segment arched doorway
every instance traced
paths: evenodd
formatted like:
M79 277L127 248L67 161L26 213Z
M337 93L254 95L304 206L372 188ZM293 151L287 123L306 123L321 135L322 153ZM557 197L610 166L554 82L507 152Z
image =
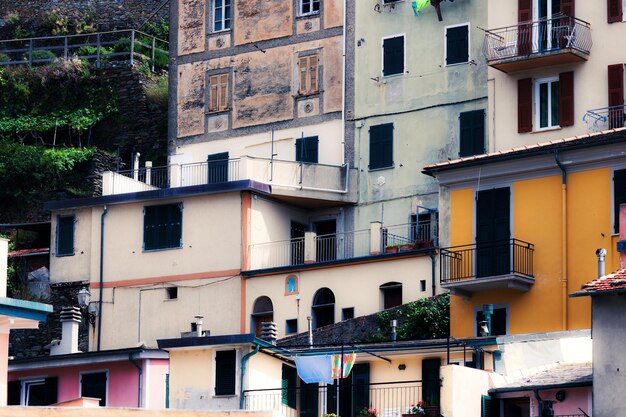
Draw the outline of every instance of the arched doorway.
M251 317L251 327L254 331L256 336L260 338L262 331L262 323L267 322L273 321L273 306L272 302L270 298L266 296L261 296L254 301L253 307L253 311Z

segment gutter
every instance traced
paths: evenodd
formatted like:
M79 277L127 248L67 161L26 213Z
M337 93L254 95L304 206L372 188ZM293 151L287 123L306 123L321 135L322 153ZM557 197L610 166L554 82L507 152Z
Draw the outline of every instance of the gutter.
M130 353L128 357L128 360L137 368L138 372L138 403L137 407L141 409L142 403L141 405L142 395L143 370L142 368L136 361L133 357L134 353Z
M97 345L97 351L101 350L102 317L103 295L103 269L104 247L104 221L108 211L107 205L103 205L103 211L101 216L100 233L101 231L100 242L100 254L99 277L99 290L98 313L98 322Z
M247 363L249 359L257 353L258 353L261 346L257 343L254 343L254 349L250 352L243 356L241 360L241 369L240 392L240 409L244 409L245 404L244 393L244 381Z
M554 384L538 386L515 387L490 389L488 392L491 394L509 393L516 392L533 391L537 395L539 390L551 390L569 388L585 387L593 385L591 381L586 382L573 382L558 384Z
M562 243L562 329L566 331L568 327L567 325L568 307L567 303L568 299L567 289L568 285L567 264L567 173L559 158L558 150L554 150L554 154L555 162L561 171L562 173Z

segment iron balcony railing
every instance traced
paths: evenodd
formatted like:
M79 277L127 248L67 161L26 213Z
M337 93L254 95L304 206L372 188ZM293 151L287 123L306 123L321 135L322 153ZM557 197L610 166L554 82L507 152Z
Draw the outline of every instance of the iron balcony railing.
M136 169L119 171L112 177L113 187L117 194L141 191L145 191L168 187L169 183L168 166L161 167L147 167Z
M351 231L340 233L315 236L316 254L316 262L322 262L348 259L370 255L370 229L365 230Z
M156 67L167 68L169 57L169 45L166 41L136 30L120 30L114 31L73 35L42 37L5 40L0 40L0 66L30 64L43 64L62 59L78 59L92 61L98 66L104 61L127 61L132 65L137 58L148 59L153 71Z
M616 128L626 127L626 105L618 105L616 106L611 106L600 108L591 109L587 111L583 117L583 121L587 124L588 133L593 133Z
M534 278L534 268L533 264L534 248L533 244L517 239L503 240L444 248L440 249L440 275L442 284L458 282L463 280L478 279L510 274L516 274L528 277Z
M295 388L283 388L252 390L244 390L244 409L251 411L273 411L275 415L286 417L318 417L328 413L332 413L342 416L356 416L365 408L376 409L379 416L383 417L400 417L409 410L410 406L424 400L422 396L422 381L414 381L349 385L342 384L339 388L335 385L318 386L313 384ZM434 385L439 386L439 381L435 381Z
M187 186L222 183L233 181L238 181L240 178L240 159L226 159L222 160L218 160L196 163L185 164L181 165L181 186Z
M437 223L429 220L385 227L381 229L382 236L381 241L383 247L383 251L408 250L418 249L436 246L437 238Z
M515 58L564 50L573 50L588 55L592 46L591 25L579 19L561 14L549 18L545 18L535 21L522 22L516 25L500 28L485 31L483 50L487 61Z

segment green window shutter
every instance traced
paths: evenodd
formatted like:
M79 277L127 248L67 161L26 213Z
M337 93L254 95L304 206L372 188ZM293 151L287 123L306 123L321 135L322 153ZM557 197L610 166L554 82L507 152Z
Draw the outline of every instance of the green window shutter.
M149 206L144 208L144 250L151 250L173 248L177 248L182 246L182 204L175 203L166 205L154 206Z
M386 76L398 74L402 74L404 71L404 36L397 36L399 37L388 38L383 40L383 75Z
M457 26L459 27L448 28L446 31L446 65L467 62L469 58L468 39L468 26Z
M491 402L492 400L490 396L487 396L483 395L481 399L481 417L491 417Z
M207 156L208 180L208 184L214 184L228 182L229 154L227 151L222 153L212 154Z
M388 123L370 127L370 159L369 168L372 169L390 167L393 165L393 123Z
M619 234L619 218L620 204L626 203L626 169L624 170L618 170L614 171L613 183L614 189L614 232Z
M318 147L319 141L317 135L312 137L306 137L300 138L296 140L296 156L295 160L299 162L318 163Z
M216 366L215 371L215 395L235 395L236 377L236 350L227 350L225 351L216 351L215 362Z
M297 374L296 369L290 366L284 364L282 365L281 388L283 388L281 395L281 400L282 404L295 409L297 406L296 402L297 400Z
M485 153L485 110L477 110L475 111L465 112L461 113L459 118L460 122L460 150L459 155L462 157L476 155Z
M57 250L56 252L57 256L74 255L74 232L75 216L57 216Z

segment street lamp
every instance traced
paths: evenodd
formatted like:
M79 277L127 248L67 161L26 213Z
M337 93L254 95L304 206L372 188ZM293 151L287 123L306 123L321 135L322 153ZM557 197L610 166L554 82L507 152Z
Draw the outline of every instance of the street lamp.
M95 306L90 301L90 292L88 288L84 287L77 293L77 298L79 307L84 318L95 328L96 317Z

